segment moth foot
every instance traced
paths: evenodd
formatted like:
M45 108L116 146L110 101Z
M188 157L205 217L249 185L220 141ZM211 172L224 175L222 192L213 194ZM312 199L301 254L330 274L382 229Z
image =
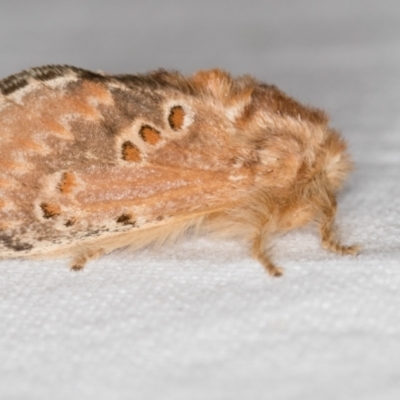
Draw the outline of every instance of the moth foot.
M83 270L84 267L87 262L96 258L104 254L104 250L102 249L93 249L80 254L73 258L70 269L74 271L79 271Z
M323 243L323 247L328 250L335 253L342 255L356 255L360 253L361 247L358 245L349 245L351 246L341 245L341 244L337 242L326 241L324 242Z
M72 262L70 268L73 271L79 271L83 270L84 266L86 262L86 260L82 257L77 257L79 258L75 258Z
M274 264L270 259L266 253L264 249L264 243L265 241L262 234L255 236L252 248L253 257L259 261L264 267L270 276L275 277L279 277L283 275L283 269L276 266Z
M266 257L260 257L259 260L262 264L270 276L275 277L280 277L283 275L284 269L276 266Z
M77 271L75 272L83 270L84 267L82 265L78 265L76 264L74 265L73 265L69 268L73 271Z
M267 267L267 272L273 277L281 277L283 274L283 268L277 267L273 265L269 267Z

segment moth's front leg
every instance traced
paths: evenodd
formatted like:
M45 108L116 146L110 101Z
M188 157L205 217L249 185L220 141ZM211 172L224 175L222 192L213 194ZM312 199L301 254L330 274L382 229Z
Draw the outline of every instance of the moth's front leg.
M99 257L105 253L106 252L102 249L84 249L86 250L81 250L77 255L73 257L71 264L71 270L75 271L79 271L82 270L87 262L94 259Z
M252 256L256 259L264 266L266 270L271 276L275 277L279 277L283 275L283 269L276 266L274 264L270 259L265 248L266 243L269 237L263 230L255 236L253 240L252 247Z
M337 206L336 205L336 201L333 195L329 196L330 201L325 203L323 206L322 213L319 226L321 239L322 241L322 246L326 249L332 252L343 255L348 255L346 254L354 255L358 254L360 250L360 246L356 245L342 245L339 240L337 236L337 229L335 225L335 218Z

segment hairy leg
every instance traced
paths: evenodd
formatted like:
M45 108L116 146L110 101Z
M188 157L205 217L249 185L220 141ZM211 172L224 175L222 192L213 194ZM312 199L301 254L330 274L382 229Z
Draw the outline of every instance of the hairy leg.
M326 197L330 200L323 205L322 210L322 215L320 219L320 234L322 242L322 246L326 249L335 253L343 255L349 254L354 255L358 254L360 250L360 246L354 245L347 246L341 244L337 236L337 230L335 224L335 218L337 206L336 204L336 200L333 194Z
M72 259L71 265L70 269L74 271L78 271L82 270L87 262L94 259L99 257L104 254L104 250L102 249L88 249L81 252Z
M320 229L320 233L322 241L322 246L329 251L343 255L349 254L354 255L358 254L360 250L360 247L356 245L342 245L337 237L336 228L333 222L334 221L326 220L321 222Z
M274 277L279 277L283 275L283 269L275 266L266 253L265 247L266 241L266 235L262 232L258 233L253 240L252 247L252 253L253 257L259 261L265 268L268 273Z

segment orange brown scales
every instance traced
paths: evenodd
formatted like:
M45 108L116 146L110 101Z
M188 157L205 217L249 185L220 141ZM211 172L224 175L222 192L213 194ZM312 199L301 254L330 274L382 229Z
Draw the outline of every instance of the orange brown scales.
M160 140L160 132L150 126L146 125L143 125L139 132L139 134L143 140L151 145L153 145L157 144Z
M339 134L329 127L327 114L318 109L304 106L273 86L264 84L249 76L234 78L222 70L201 71L190 77L162 70L142 75L105 75L67 66L46 66L22 72L0 82L0 221L0 257L72 257L72 269L79 270L89 260L118 248L127 246L136 249L152 243L163 243L194 227L198 231L243 238L253 256L260 261L271 275L279 276L283 270L275 266L268 253L268 241L274 236L313 222L318 225L323 247L341 254L355 254L357 247L340 245L335 229L336 195L352 167L345 143Z
M122 148L121 153L122 153L122 157L125 161L132 162L137 162L141 161L141 157L139 149L132 142L128 141L127 141L122 144Z
M43 212L43 217L47 219L53 218L58 216L59 214L60 216L61 211L60 207L56 204L41 203L40 206Z
M116 222L119 223L126 225L135 225L136 223L137 222L133 219L132 215L128 214L122 214L117 218Z
M75 178L73 174L69 172L65 172L62 176L61 180L59 184L59 189L61 193L66 194L71 193L73 190L76 184Z
M180 106L175 106L171 108L170 113L168 119L169 124L172 129L177 130L181 129L184 123L184 119L185 115L183 108Z

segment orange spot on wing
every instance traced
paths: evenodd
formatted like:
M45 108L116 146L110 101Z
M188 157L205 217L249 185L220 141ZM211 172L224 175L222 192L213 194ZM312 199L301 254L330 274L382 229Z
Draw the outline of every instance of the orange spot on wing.
M60 192L64 194L71 193L73 189L76 184L75 176L71 173L69 172L65 172L62 176L59 186Z
M149 143L149 144L153 145L157 144L160 140L160 133L149 125L143 125L139 132L139 134L145 142Z
M174 130L178 130L182 128L184 121L185 113L182 107L180 106L175 106L171 108L168 120L170 127Z
M122 158L126 161L133 162L137 162L141 161L141 155L139 150L132 142L128 141L127 141L122 144L122 148L121 153L122 151Z

